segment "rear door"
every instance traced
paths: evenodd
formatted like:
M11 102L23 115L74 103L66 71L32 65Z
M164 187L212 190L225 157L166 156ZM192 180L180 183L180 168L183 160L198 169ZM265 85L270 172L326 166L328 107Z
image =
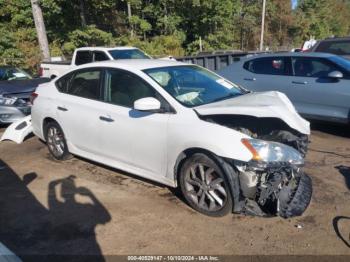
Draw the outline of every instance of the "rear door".
M290 87L287 91L287 95L292 101L298 112L310 117L320 119L332 119L340 121L347 121L349 116L350 86L350 78L348 73L326 58L308 57L291 57L291 61L293 70L293 80L289 83ZM328 77L328 74L334 71L339 71L344 74L344 78L340 79L333 79Z
M288 58L281 56L275 56L273 57L262 57L253 59L248 61L243 64L243 69L244 73L242 74L240 82L241 82L243 86L250 90L255 91L276 91L285 92L287 88L286 82L288 81L290 73L290 68L288 64Z
M102 69L96 68L80 69L60 79L56 83L57 87L60 92L57 98L57 113L59 117L59 123L60 123L68 141L75 147L80 150L91 153L100 153L101 148L99 146L99 128L98 126L101 107L103 106L102 97L102 88L101 84L102 74Z

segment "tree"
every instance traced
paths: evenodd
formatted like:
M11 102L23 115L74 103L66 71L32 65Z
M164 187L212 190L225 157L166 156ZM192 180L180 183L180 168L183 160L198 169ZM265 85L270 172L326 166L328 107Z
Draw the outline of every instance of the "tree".
M31 3L33 15L34 20L38 39L42 55L44 60L50 60L50 54L48 40L47 38L45 25L43 17L41 8L39 4L38 0L31 0Z

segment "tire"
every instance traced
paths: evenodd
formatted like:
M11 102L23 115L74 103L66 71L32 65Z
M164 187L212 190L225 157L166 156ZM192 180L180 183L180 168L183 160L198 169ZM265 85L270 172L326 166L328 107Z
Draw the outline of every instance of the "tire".
M45 130L45 137L48 148L51 155L57 160L63 161L72 158L72 156L69 151L68 148L64 134L62 129L57 122L50 122L46 125Z
M311 200L313 191L311 178L305 174L302 174L299 181L298 187L295 192L290 193L289 196L289 201L285 201L281 202L280 211L279 210L279 215L284 218L288 218L302 215L303 213L307 208Z
M233 203L229 185L225 176L222 170L215 161L206 155L201 153L196 153L186 159L180 169L179 176L179 182L181 191L188 204L194 209L201 213L209 216L218 217L223 216L232 211Z
M262 136L261 139L282 143L292 147L299 151L299 152L304 158L306 155L308 150L309 142L309 137L306 135L302 135L302 134L298 136L291 133L292 132L281 130L277 130L272 132L268 135Z

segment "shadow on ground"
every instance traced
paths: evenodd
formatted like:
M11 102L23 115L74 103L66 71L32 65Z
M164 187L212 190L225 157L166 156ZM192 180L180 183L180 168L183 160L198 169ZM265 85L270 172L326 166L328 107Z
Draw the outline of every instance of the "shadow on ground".
M342 166L337 166L335 167L340 173L341 174L344 176L345 183L348 189L350 190L350 167L341 165Z
M350 220L350 217L340 216L338 216L333 219L333 225L335 232L337 235L343 242L346 246L350 248L350 237L349 233L350 231L346 232L341 232L339 228L339 222L345 220Z
M346 138L350 138L350 126L345 124L338 124L326 122L316 121L312 121L311 124L311 129L316 131L320 131L329 134Z
M90 190L84 187L77 187L75 183L75 176L70 176L63 179L51 181L48 187L48 208L42 205L30 191L27 186L37 178L37 173L32 173L26 174L22 179L8 166L0 159L0 242L25 261L105 261L96 239L95 228L98 224L104 224L110 221L111 217L109 213ZM78 197L87 200L82 203L75 200Z

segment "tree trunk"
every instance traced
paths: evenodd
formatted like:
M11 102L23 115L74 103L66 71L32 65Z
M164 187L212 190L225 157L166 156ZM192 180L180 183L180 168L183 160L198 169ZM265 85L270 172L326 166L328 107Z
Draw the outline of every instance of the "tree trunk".
M41 8L39 4L39 0L31 0L32 11L36 29L37 33L38 40L42 55L43 59L46 60L50 60L50 54L46 30L43 17Z
M80 12L81 23L82 27L86 27L87 25L85 13L85 5L84 0L80 0L79 6Z
M132 38L134 35L133 25L131 23L131 18L132 14L131 9L131 5L129 1L127 1L127 6L128 18L130 25L130 34Z

